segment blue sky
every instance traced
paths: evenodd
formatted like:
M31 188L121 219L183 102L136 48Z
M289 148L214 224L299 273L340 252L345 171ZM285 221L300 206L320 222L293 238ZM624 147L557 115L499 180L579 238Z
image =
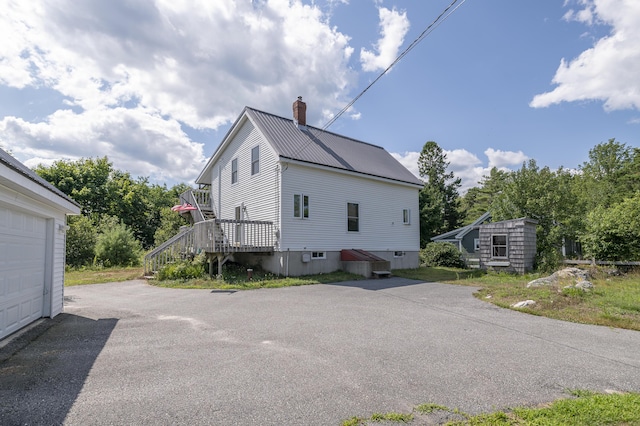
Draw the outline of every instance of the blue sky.
M321 127L383 71L453 0L253 0L158 0L154 2L38 0L28 2L0 0L3 10L0 27L0 145L30 166L57 160L108 155L116 168L166 184L193 181L245 105L290 118L292 103L300 94L307 103L308 122ZM493 166L514 170L531 157L542 166L576 168L585 161L592 146L612 138L633 147L640 147L640 3L636 0L568 0L564 1L457 0L458 8L330 127L332 131L384 147L412 171L417 171L417 156L425 142L434 140L444 149L456 175L463 179L463 190L474 185Z

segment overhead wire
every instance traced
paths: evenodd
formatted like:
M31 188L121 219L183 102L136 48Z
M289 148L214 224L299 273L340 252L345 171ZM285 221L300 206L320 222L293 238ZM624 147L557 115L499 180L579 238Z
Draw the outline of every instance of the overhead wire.
M361 97L376 83L425 38L461 6L467 0L453 0L440 14L434 21L425 28L422 32L401 54L397 56L395 60L355 97L343 108L326 123L322 128L323 131L329 127L341 116L353 106L357 100ZM452 7L459 2L459 4L451 11Z
M420 34L417 38L412 41L406 49L401 52L387 68L383 71L373 80L355 97L348 103L336 114L320 129L320 133L325 132L331 125L354 105L365 93L385 75L401 60L425 38L460 7L467 0L453 0ZM293 154L298 154L308 147L312 143L309 141Z

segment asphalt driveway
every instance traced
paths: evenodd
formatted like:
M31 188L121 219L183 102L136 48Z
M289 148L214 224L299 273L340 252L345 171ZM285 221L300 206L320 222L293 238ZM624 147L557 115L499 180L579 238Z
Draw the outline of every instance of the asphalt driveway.
M0 349L0 424L137 425L179 424L252 425L335 425L352 416L368 416L375 412L408 412L419 403L434 403L474 413L517 405L534 405L566 396L566 389L640 391L640 336L638 332L567 323L501 309L472 297L473 288L393 278L336 284L236 292L163 289L138 281L65 288L65 314L44 322Z

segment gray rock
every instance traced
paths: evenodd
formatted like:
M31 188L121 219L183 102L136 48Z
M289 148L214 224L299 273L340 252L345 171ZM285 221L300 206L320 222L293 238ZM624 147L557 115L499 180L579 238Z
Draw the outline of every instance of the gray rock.
M590 283L592 282L586 280L582 280L582 281L577 282L574 287L577 288L579 288L585 291L589 291L593 289L594 287L593 283Z
M526 287L529 288L533 287L550 286L556 286L559 280L575 279L576 282L587 281L589 277L589 272L586 270L570 267L554 272L552 275L534 280L528 283Z
M570 268L565 268L556 272L551 276L555 276L558 279L565 279L576 278L586 280L589 278L589 271L578 268L572 267L568 267Z
M537 303L536 302L532 300L525 300L511 305L511 307L516 308L521 308L533 306Z
M550 277L545 277L534 280L528 283L526 287L528 288L535 287L552 286L556 284L557 283L557 279L552 278L552 276L548 276Z

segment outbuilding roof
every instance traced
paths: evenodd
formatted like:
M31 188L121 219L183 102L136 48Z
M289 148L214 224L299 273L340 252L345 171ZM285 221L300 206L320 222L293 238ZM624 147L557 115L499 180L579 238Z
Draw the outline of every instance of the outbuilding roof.
M431 240L435 242L441 241L452 240L452 239L461 240L472 230L477 228L486 221L490 221L492 217L491 212L487 211L473 222L468 225L445 233L432 237Z
M233 131L245 116L252 122L271 145L281 160L292 160L356 173L420 186L424 183L414 175L389 153L384 148L331 132L310 126L300 126L292 120L251 108L247 106L231 129L201 174L195 182L200 183L210 183L210 170L216 157Z

